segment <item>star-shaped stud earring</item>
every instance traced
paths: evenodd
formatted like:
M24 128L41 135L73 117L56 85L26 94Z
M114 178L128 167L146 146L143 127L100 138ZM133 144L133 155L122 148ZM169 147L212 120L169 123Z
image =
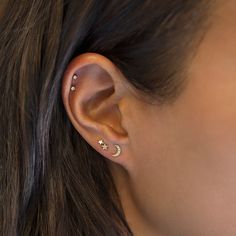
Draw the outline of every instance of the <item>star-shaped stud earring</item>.
M105 144L101 147L105 150L109 149L108 148L108 145L106 144Z
M103 140L99 140L98 142L101 146L103 150L107 150L108 149L108 145L106 143L105 144Z

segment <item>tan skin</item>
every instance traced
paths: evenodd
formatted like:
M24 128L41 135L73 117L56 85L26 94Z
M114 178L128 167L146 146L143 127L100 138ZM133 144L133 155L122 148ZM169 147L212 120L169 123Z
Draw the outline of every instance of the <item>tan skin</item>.
M107 58L95 53L86 53L75 58L70 63L64 75L62 93L63 101L69 118L74 126L93 148L103 155L111 169L118 189L128 222L136 236L236 236L236 81L236 0L227 0L216 11L212 17L213 24L206 34L194 58L188 66L189 80L187 88L173 105L161 107L154 105L147 104L135 96L136 91L132 88L114 64ZM77 80L75 92L70 90L73 75L77 70L80 75ZM119 157L111 157L115 151L114 144L119 144L123 151ZM109 146L109 150L103 150L97 142L102 137ZM98 92L103 90L103 95Z

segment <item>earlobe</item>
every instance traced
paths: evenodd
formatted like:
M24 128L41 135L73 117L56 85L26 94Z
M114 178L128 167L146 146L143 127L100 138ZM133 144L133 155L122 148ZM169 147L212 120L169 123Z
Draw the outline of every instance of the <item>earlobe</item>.
M119 108L122 97L124 91L119 90L121 85L119 79L119 74L116 74L112 64L105 58L98 54L90 53L74 59L68 66L64 74L62 84L62 96L64 105L69 118L72 124L88 143L104 156L115 158L120 157L124 152L123 147L127 145L129 140L127 131L121 123L123 115Z

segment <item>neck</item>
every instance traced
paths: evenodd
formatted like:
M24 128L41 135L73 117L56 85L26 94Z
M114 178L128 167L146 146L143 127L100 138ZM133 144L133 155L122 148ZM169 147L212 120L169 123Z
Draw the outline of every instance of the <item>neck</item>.
M114 182L118 192L121 202L125 215L127 222L129 225L134 235L135 236L162 236L154 230L147 221L143 215L140 211L133 198L133 194L131 194L130 181L130 177L125 169L119 165L115 163L109 162L108 164L112 174Z

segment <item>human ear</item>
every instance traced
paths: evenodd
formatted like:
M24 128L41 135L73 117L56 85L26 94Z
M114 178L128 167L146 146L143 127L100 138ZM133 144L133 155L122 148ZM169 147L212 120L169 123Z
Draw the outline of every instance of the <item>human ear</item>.
M124 115L122 108L125 102L125 98L128 88L125 84L124 78L116 66L106 57L96 53L84 53L74 58L68 65L63 76L61 93L65 109L70 120L74 127L80 134L94 149L105 157L121 164L127 158L129 139L127 128L122 122ZM115 153L120 154L119 157L114 157Z

